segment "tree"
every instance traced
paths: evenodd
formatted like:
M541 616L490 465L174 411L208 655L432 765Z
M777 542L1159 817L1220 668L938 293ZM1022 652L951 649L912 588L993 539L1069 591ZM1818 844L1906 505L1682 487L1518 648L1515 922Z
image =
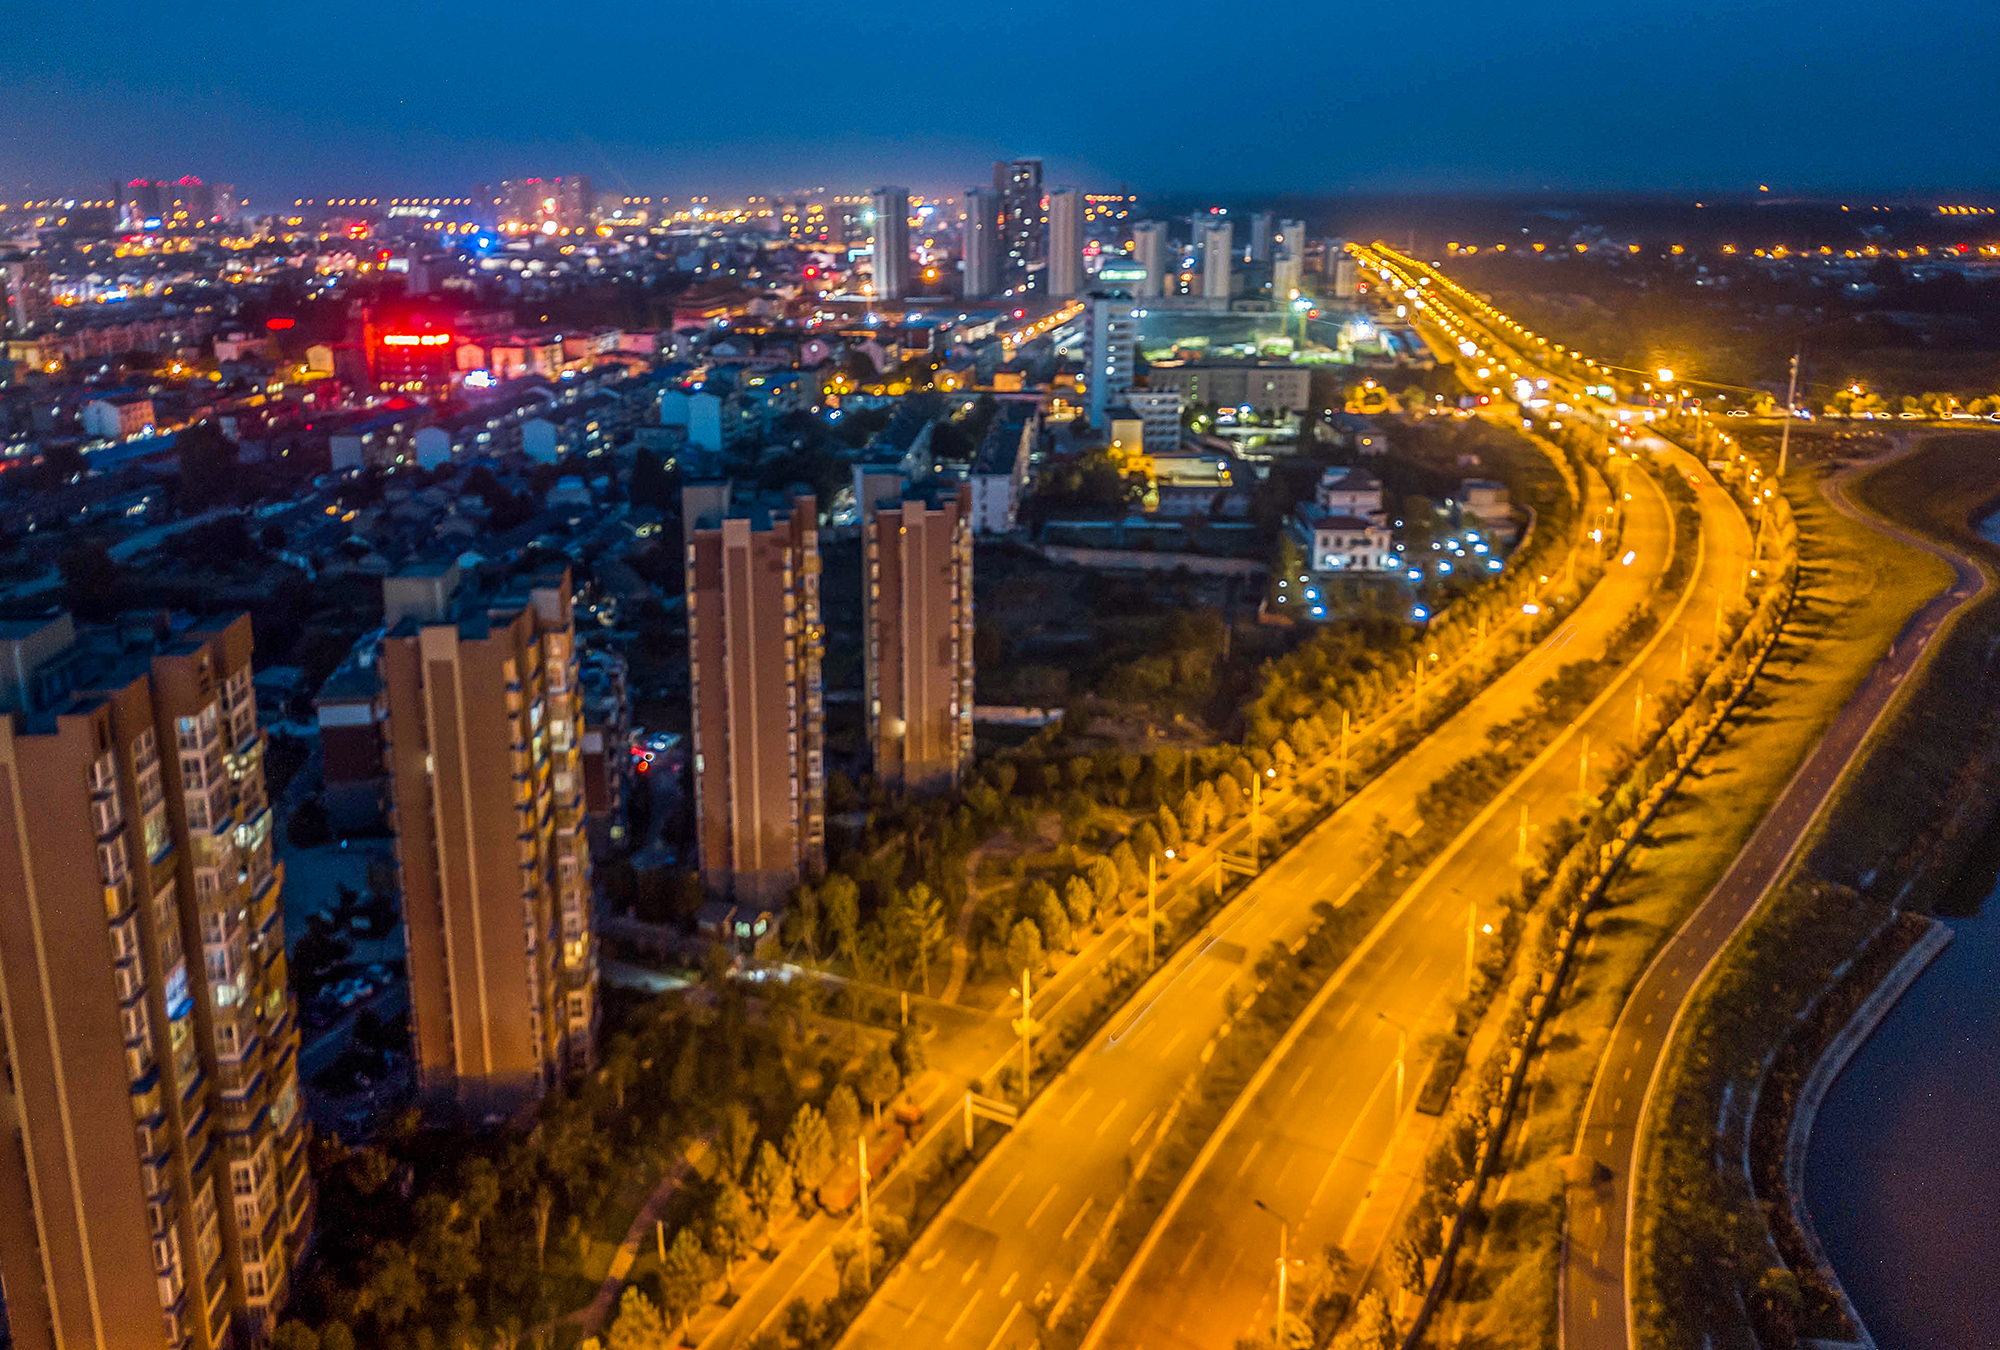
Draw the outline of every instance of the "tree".
M740 1100L731 1100L725 1105L718 1132L717 1149L723 1176L731 1184L738 1182L751 1161L757 1141L758 1129L746 1106Z
M1011 977L1018 978L1018 972L1025 971L1039 973L1046 964L1040 928L1031 920L1023 918L1017 921L1009 932L1007 944L1007 969Z
M370 1259L368 1279L361 1293L361 1306L372 1315L379 1326L393 1330L409 1319L423 1306L426 1291L411 1253L401 1243L384 1242L376 1248Z
M616 1110L623 1115L627 1091L638 1076L639 1060L636 1041L631 1035L621 1032L607 1039L603 1060L603 1075L613 1090Z
M883 1103L893 1097L901 1085L901 1075L893 1059L884 1046L878 1046L863 1061L858 1080L861 1094L870 1104L876 1123L880 1124L880 1110Z
M821 885L819 895L820 907L841 953L852 967L859 967L858 937L858 912L859 890L853 879L841 873L832 873Z
M474 1157L461 1164L458 1175L460 1216L467 1222L475 1245L479 1243L485 1222L495 1213L500 1199L500 1186L497 1168L486 1158Z
M1399 1344L1399 1338L1385 1298L1379 1290L1370 1289L1361 1295L1349 1324L1333 1341L1333 1350L1391 1350Z
M662 1308L676 1330L684 1326L686 1320L702 1303L703 1291L709 1276L708 1255L696 1234L685 1226L676 1235L668 1250L660 1272Z
M1134 885L1141 871L1140 864L1142 860L1158 857L1162 851L1163 845L1159 832L1152 820L1142 820L1137 823L1126 842L1133 856L1133 867Z
M758 1219L742 1189L732 1184L727 1184L717 1191L711 1204L708 1226L708 1248L723 1260L725 1282L729 1282L734 1261L747 1253L758 1235Z
M1082 873L1071 876L1065 886L1063 900L1073 929L1081 928L1089 924L1096 913L1099 902L1097 892ZM1112 892L1115 897L1115 870L1110 877ZM1094 861L1103 864L1109 869L1108 860L1100 857Z
M1166 805L1162 804L1155 814L1153 824L1163 850L1176 850L1182 845L1184 833L1180 822Z
M790 942L805 948L809 960L815 963L819 960L819 945L821 933L821 908L818 890L808 884L801 884L795 891L786 916L789 927Z
M80 538L65 541L58 553L57 566L64 588L64 600L67 607L81 616L97 619L111 617L120 607L120 598L117 594L121 572L104 544L96 538Z
M318 1333L309 1325L296 1319L286 1319L277 1326L270 1339L270 1350L319 1350L320 1340Z
M887 919L887 928L892 950L921 973L923 993L929 996L928 967L931 953L944 936L944 907L926 884L917 882L894 898Z
M921 1073L926 1066L927 1060L922 1038L917 1025L913 1022L901 1027L892 1045L892 1053L906 1081Z
M225 434L214 419L208 418L179 432L173 440L180 477L180 501L183 506L197 508L212 505L229 492L237 469L239 446Z
M1116 860L1116 849L1111 856L1101 856L1093 860L1088 869L1089 881L1098 909L1110 908L1117 902L1121 888L1121 866ZM1126 852L1129 858L1130 850L1126 848ZM1119 848L1127 847L1122 842Z
M670 1343L667 1324L658 1307L637 1285L629 1285L622 1294L617 1314L610 1327L605 1350L666 1350Z
M1051 890L1047 895L1041 908L1035 916L1039 933L1049 948L1060 951L1074 950L1075 944L1068 915Z
M352 1332L346 1321L335 1319L322 1324L319 1330L319 1350L355 1350L355 1340Z
M781 1209L793 1200L796 1188L796 1170L770 1141L766 1140L760 1146L748 1179L748 1198L767 1224L775 1220ZM831 1157L831 1139L825 1139L821 1156ZM824 1132L824 1120L819 1119L819 1129ZM808 1103L802 1110L812 1109Z
M860 1133L860 1114L858 1101L852 1088L844 1084L835 1087L829 1096L825 1113L827 1129L830 1133L834 1159L845 1158L852 1152Z
M817 1108L808 1102L799 1107L786 1134L783 1148L784 1158L799 1185L809 1188L815 1186L831 1166L835 1151L835 1139L828 1121ZM753 1177L753 1193L757 1187Z

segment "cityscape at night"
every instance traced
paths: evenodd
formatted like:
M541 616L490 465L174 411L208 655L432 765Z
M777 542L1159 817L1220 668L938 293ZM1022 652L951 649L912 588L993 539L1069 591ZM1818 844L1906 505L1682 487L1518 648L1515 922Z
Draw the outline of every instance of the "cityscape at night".
M1227 15L1114 1L1069 32L1013 13L707 16L355 10L239 19L104 1L10 18L0 60L0 645L0 1350L2000 1350L2000 242L1999 11L1878 16L1844 0L1797 12L1441 9L1438 30L1269 2Z

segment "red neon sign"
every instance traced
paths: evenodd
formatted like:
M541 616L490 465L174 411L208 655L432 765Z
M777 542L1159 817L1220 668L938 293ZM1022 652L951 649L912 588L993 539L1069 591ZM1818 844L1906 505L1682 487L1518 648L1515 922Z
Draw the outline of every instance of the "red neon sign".
M442 346L450 341L450 334L388 334L379 339L384 346Z

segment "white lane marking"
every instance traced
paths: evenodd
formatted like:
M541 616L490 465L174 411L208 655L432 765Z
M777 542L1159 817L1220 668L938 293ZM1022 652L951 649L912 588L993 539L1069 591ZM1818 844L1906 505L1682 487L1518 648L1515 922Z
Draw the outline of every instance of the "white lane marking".
M1316 1065L1309 1065L1296 1076L1292 1085L1287 1094L1287 1100L1295 1097L1304 1084L1311 1076Z
M989 1342L986 1350L994 1350L1000 1341L1021 1311L1021 1304L1017 1301L1010 1310L993 1337ZM1003 1290L1002 1297L1006 1296Z
M1209 1235L1209 1231L1205 1229L1199 1233L1177 1269L1176 1276L1185 1274Z
M1017 1270L1011 1273L999 1291L999 1297L1006 1298L1018 1281L1021 1273Z
M931 1295L929 1291L923 1296L911 1310L902 1325L905 1330L909 1328L921 1313Z
M1250 1149L1246 1154L1236 1174L1240 1178L1245 1174L1252 1164L1263 1146L1264 1140L1260 1138L1253 1143Z
M1024 1226L1031 1228L1060 1189L1059 1183L1052 1184L1042 1201L1038 1203L1028 1217ZM1002 1290L1003 1297L1006 1291Z
M1188 1032L1186 1026L1182 1026L1169 1041L1165 1046L1160 1049L1157 1053L1160 1058L1164 1058L1171 1053L1186 1036Z
M1359 1002L1357 1002L1350 1004L1348 1008L1334 1024L1335 1030L1343 1030L1359 1010Z
M991 1217L1006 1200L1020 1183L1021 1179L1020 1175L1016 1174L1003 1189L986 1211L986 1216Z
M1063 1230L1062 1235L1063 1240L1067 1241L1092 1207L1094 1203L1094 1197L1087 1197L1076 1213Z
M984 1293L983 1288L974 1291L944 1336L944 1342L948 1343L953 1339Z
M1110 1124L1122 1111L1126 1105L1128 1099L1121 1098L1117 1105L1113 1107L1111 1111L1105 1115L1097 1129L1094 1133L1094 1137L1101 1137Z
M1060 1124L1066 1127L1083 1107L1094 1093L1094 1089L1086 1089L1084 1092L1060 1119Z
M1132 1136L1129 1142L1129 1146L1136 1147L1153 1122L1159 1110L1156 1108L1149 1112Z

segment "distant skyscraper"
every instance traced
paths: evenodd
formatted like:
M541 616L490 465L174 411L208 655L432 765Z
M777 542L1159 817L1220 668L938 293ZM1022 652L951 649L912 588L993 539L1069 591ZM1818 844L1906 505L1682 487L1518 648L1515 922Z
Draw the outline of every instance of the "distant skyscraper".
M0 1158L0 1270L13 1344L21 1350L218 1350L239 1336L267 1339L312 1226L313 1197L298 1079L299 1020L286 977L282 864L276 861L251 672L252 628L247 614L214 629L122 618L118 629L78 631L67 614L0 624L0 1007L6 1122Z
M1108 425L1106 412L1133 385L1136 373L1137 315L1132 296L1125 291L1093 291L1086 297L1085 342L1085 370L1091 426L1101 429Z
M1272 300L1281 306L1287 303L1300 286L1302 271L1302 258L1287 245L1279 244L1272 262Z
M1274 213L1268 209L1254 213L1251 218L1249 246L1250 252L1250 261L1258 263L1269 263L1273 256Z
M971 760L973 727L972 488L961 484L953 493L912 494L898 483L881 499L857 501L863 517L866 715L876 774L886 785L909 792L934 791L956 785L961 768ZM857 485L869 492L872 476L857 470Z
M1018 159L1013 161L996 163L994 167L994 185L1001 198L1001 225L1004 242L1002 253L1001 281L1004 287L1020 286L1029 280L1030 264L1042 260L1046 219L1043 197L1043 167L1040 159Z
M999 288L1001 238L999 196L992 188L970 187L964 193L965 218L961 241L963 267L962 294L967 300L992 296Z
M1141 298L1157 297L1165 293L1166 279L1170 266L1171 246L1168 239L1166 223L1157 221L1140 221L1133 228L1134 249L1137 261L1145 268L1146 276L1135 294Z
M824 860L824 760L819 593L820 563L815 498L801 495L787 512L762 507L735 514L727 509L727 490L693 484L683 492L694 778L699 863L706 888L750 906L776 910L802 876L819 874Z
M872 193L873 231L874 295L879 299L901 299L908 293L910 284L909 193L907 188L893 186L877 187Z
M1298 220L1281 220L1278 225L1275 243L1284 245L1303 263L1307 240L1304 221Z
M457 563L415 566L384 582L386 636L378 659L399 873L402 879L413 1041L419 1089L435 1101L456 1100L473 1119L512 1111L591 1061L597 1017L597 964L591 911L592 871L584 820L581 693L568 573L560 570L495 595L461 588Z
M54 317L51 268L44 259L18 255L0 256L0 287L4 287L7 303L7 315L18 336Z
M1203 225L1201 237L1203 268L1203 296L1209 308L1226 309L1232 291L1234 254L1232 225L1225 219L1217 219Z
M1048 201L1047 275L1049 295L1067 299L1081 290L1082 268L1082 219L1084 212L1084 195L1073 189L1061 189L1050 193Z

